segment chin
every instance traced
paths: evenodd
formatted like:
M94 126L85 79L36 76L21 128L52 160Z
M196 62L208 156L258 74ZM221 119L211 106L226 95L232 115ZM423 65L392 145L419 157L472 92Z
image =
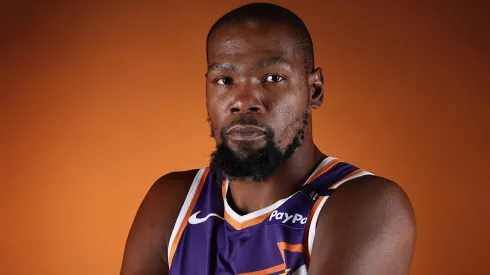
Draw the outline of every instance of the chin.
M229 141L228 140L227 145L233 153L241 155L248 155L256 153L261 150L265 149L267 144L264 142L259 143L255 142L249 142L245 141L233 142Z
M232 154L238 159L243 160L255 155L260 151L259 149L245 148L237 148L235 149L231 149Z

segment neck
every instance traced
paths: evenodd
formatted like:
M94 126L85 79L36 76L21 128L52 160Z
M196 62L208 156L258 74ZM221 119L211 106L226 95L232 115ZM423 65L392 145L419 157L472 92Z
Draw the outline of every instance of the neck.
M229 203L236 212L240 214L244 214L256 211L272 204L281 199L289 196L298 190L304 183L313 171L326 156L314 145L312 140L309 142L304 142L302 146L287 160L282 164L266 182L257 183L250 180L236 180L230 181L229 185L230 199Z

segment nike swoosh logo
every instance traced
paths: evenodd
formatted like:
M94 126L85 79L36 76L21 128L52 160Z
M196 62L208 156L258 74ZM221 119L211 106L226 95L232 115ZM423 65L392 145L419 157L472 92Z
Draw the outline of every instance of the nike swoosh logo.
M210 218L211 217L217 217L224 220L224 218L214 213L211 213L206 216L203 218L198 218L197 215L202 211L199 211L190 216L190 217L188 221L189 224L199 224L204 222Z

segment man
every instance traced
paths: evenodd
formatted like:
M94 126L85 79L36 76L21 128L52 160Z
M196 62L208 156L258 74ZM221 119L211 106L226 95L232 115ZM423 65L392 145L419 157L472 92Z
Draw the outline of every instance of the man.
M209 168L166 174L154 184L141 204L129 234L125 250L121 274L129 275L144 274L329 274L341 275L362 274L408 274L415 242L415 227L414 214L409 200L401 188L392 182L322 153L313 143L311 110L321 106L324 96L323 69L314 68L313 49L311 38L301 19L287 9L272 4L256 3L243 6L230 12L217 21L208 34L207 47L206 101L212 137L216 140L216 151L212 153Z

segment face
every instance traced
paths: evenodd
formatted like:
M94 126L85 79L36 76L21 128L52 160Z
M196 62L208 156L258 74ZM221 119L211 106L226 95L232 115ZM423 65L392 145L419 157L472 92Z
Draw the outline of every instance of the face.
M211 169L222 171L225 176L237 179L251 179L258 182L267 180L280 165L300 147L304 139L311 107L320 104L317 84L321 71L306 72L303 55L296 49L292 31L289 27L273 23L252 21L254 22L227 24L217 29L210 37L208 44L208 70L206 76L206 102L212 136L216 141L216 151L211 154ZM323 84L320 90L323 96Z

